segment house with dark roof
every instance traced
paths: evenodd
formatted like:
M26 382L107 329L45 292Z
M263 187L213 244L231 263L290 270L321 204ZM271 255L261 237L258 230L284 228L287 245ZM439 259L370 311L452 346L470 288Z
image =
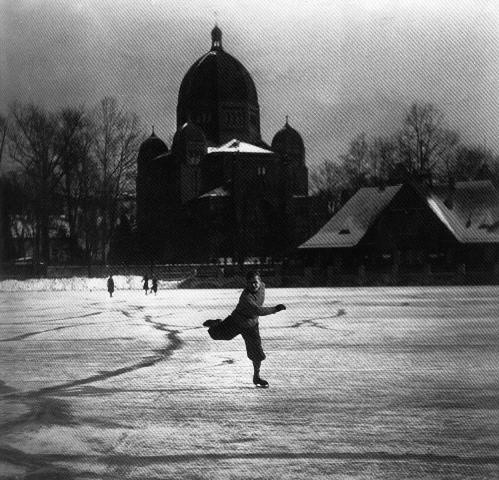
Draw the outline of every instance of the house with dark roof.
M450 281L462 281L466 278L471 281L494 281L498 279L499 269L499 194L490 181L469 181L438 185L424 184L412 182L382 188L372 187L360 189L319 231L300 246L299 251L306 264L312 266L332 283L341 281L342 275L350 276L351 283L417 283L434 280L439 283L446 278Z

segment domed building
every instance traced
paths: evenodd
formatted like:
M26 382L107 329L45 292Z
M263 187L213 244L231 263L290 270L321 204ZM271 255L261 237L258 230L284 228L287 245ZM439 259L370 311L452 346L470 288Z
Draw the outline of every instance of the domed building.
M211 49L190 66L180 85L177 107L177 127L170 150L165 143L153 133L141 146L138 156L137 195L137 223L141 247L148 260L157 262L208 261L222 257L240 260L252 256L283 256L310 236L310 204L308 194L308 172L305 161L305 147L301 135L290 126L287 117L285 124L275 135L270 146L260 137L260 111L256 87L248 69L222 48L222 31L216 25L211 34Z
M212 49L196 61L188 71L181 84L178 98L177 113L177 128L181 127L186 121L191 120L202 128L211 146L219 145L235 138L247 142L257 144L261 143L260 132L260 117L257 93L255 85L249 73L241 63L222 48L222 31L216 26L212 31Z

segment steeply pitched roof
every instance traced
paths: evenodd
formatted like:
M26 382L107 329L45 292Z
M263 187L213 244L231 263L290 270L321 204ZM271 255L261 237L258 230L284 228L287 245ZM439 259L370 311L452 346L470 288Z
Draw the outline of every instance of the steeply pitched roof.
M390 202L403 185L385 187L384 191L374 187L362 188L351 198L347 202L320 230L320 231L299 247L304 249L327 248L342 248L355 246L360 241L367 231L370 226L382 211Z
M416 188L415 190L455 238L462 243L499 243L499 197L497 192L490 181L473 181L469 182L457 182L453 188L446 185L438 185L431 188ZM377 188L362 188L322 227L320 231L299 247L305 249L344 248L356 246L377 218L390 203L396 194L403 186L397 185L381 190Z
M436 186L427 192L426 197L427 204L458 241L462 243L499 243L499 195L490 181L471 181L469 182L457 182L453 190L446 186Z
M208 147L208 153L246 153L269 154L274 154L274 152L265 149L252 144L240 141L237 139L233 139L228 142L218 147Z

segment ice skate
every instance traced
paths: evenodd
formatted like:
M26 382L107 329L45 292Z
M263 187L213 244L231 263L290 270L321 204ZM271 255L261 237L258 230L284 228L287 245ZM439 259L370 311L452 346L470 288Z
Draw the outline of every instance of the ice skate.
M255 376L253 378L253 382L255 385L256 386L262 388L267 388L269 387L269 383L265 380L259 377Z

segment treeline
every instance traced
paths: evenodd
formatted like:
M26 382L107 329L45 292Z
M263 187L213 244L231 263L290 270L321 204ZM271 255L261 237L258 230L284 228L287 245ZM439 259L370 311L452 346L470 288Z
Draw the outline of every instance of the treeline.
M400 129L392 135L370 138L364 133L360 133L351 141L348 151L333 160L326 160L311 175L311 183L316 195L329 205L330 214L335 212L358 188L366 186L380 186L399 183L410 178L423 178L437 183L463 181L481 179L491 179L497 186L499 179L499 156L480 146L470 146L462 143L458 133L447 127L442 113L433 104L419 104L415 103L407 111Z
M143 137L137 115L122 108L114 98L107 97L94 107L64 108L53 112L36 105L15 103L10 107L7 118L0 118L1 162L9 162L10 168L2 176L1 220L2 224L3 260L20 254L16 239L31 238L33 263L49 262L50 240L58 235L68 241L70 261L79 263L106 262L115 229L127 199L134 196L137 152Z
M115 99L107 97L93 108L64 108L54 112L32 104L12 104L6 118L0 117L0 163L9 163L11 167L0 179L0 261L31 255L34 264L49 263L51 250L59 237L65 249L65 262L85 264L113 262L133 258L133 218L125 214L134 203L138 148L144 139L137 116L121 107ZM351 141L348 151L336 159L327 160L311 174L312 193L319 198L319 205L333 213L341 207L350 196L363 186L380 186L399 183L409 178L427 178L439 183L490 178L498 187L499 179L499 157L486 149L463 144L457 133L446 126L441 112L431 104L413 104L406 113L400 129L391 136L371 138L361 132ZM110 259L110 252L118 257Z

